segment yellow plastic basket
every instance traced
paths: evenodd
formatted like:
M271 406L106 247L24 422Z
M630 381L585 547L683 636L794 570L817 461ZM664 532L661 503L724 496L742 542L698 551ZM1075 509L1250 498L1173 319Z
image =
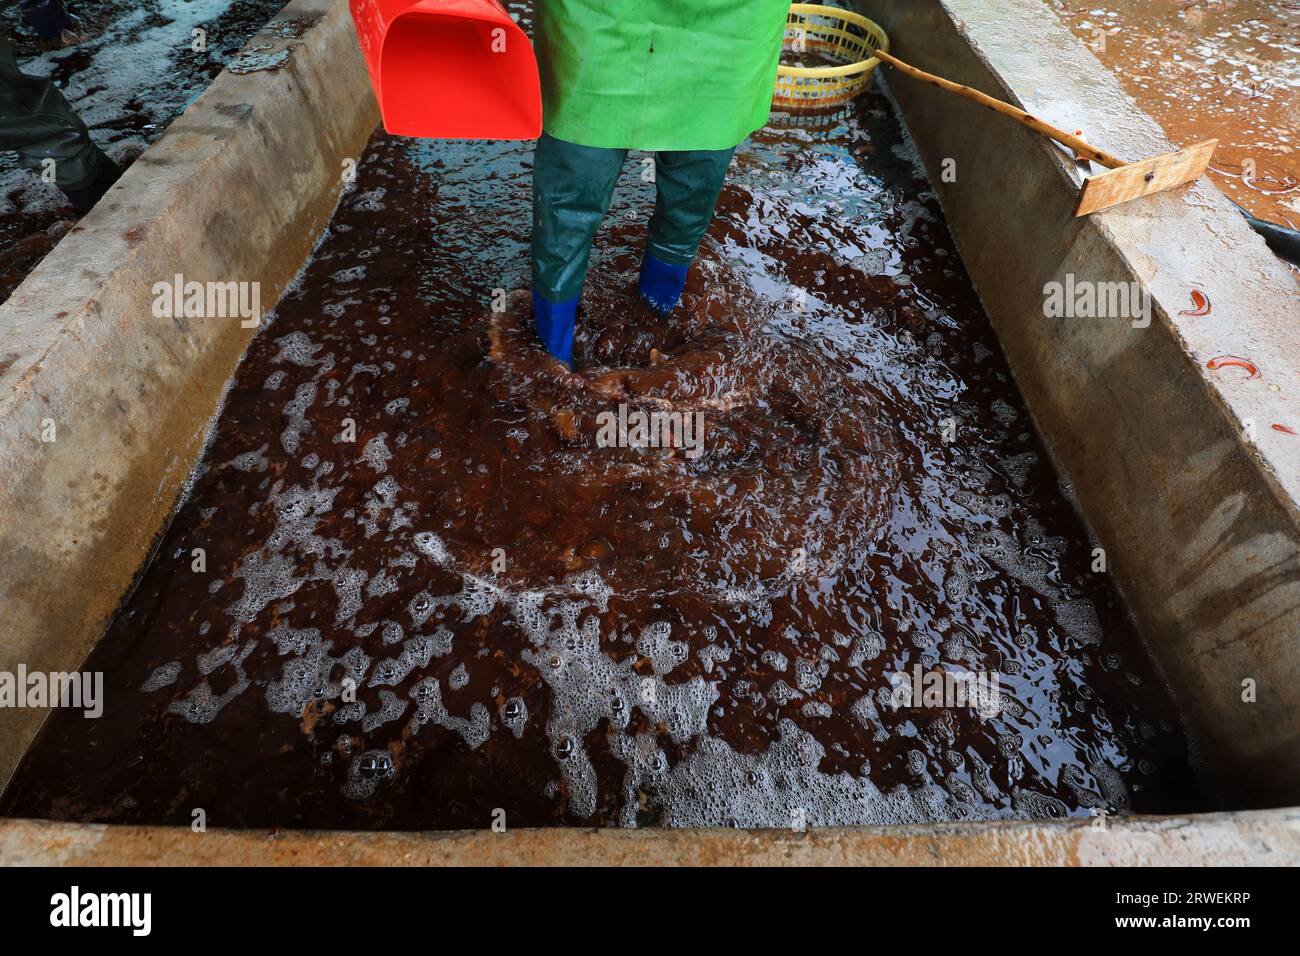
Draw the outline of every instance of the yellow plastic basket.
M881 62L870 55L877 49L889 50L889 40L883 29L871 20L853 11L823 5L795 3L791 5L783 42L782 59L810 54L819 54L842 65L811 67L789 66L783 62L778 67L773 103L775 107L790 110L824 109L844 104L863 92L872 73Z

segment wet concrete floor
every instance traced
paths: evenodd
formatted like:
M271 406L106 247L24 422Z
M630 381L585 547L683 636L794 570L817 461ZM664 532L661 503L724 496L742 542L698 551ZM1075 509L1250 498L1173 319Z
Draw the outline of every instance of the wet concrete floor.
M667 323L648 316L631 293L654 191L633 153L595 247L572 373L544 355L528 335L527 288L531 144L431 144L376 135L319 249L242 360L187 498L133 592L85 667L106 674L103 717L57 712L44 728L0 804L4 814L98 821L190 824L201 808L208 826L432 829L508 825L819 825L1203 810L1179 714L1050 467L941 218L883 98L872 92L839 117L779 117L740 148L681 307ZM670 424L660 448L635 429L636 412ZM606 448L611 416L630 428Z

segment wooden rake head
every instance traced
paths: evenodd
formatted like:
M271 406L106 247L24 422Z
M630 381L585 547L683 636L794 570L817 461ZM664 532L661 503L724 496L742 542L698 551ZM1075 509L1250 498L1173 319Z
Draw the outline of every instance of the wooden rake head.
M1218 143L1218 139L1211 139L1190 147L1131 163L1121 163L1102 173L1086 178L1082 186L1075 216L1082 216L1148 195L1170 189L1199 179L1205 172Z

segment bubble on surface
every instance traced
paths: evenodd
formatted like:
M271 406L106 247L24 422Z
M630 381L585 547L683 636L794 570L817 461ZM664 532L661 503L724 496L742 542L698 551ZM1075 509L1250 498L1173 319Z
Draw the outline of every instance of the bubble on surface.
M393 686L401 684L411 673L425 670L438 649L437 642L429 635L414 635L403 643L401 651L397 657L380 660L372 670L369 682L370 686L384 685ZM390 643L386 638L384 643Z
M1084 598L1060 603L1055 608L1056 620L1071 638L1081 646L1096 646L1102 644L1102 636L1099 622L1093 604Z
M253 471L262 472L266 471L269 465L269 460L265 454L269 446L264 444L255 451L244 453L230 460L228 465L242 471Z
M422 723L432 723L458 734L469 749L474 750L483 745L489 736L491 727L490 714L482 703L473 703L469 718L458 717L448 712L443 702L440 683L434 678L424 678L412 688L410 696L416 703L417 713L409 729L415 732Z
M364 447L361 454L362 460L377 473L384 473L387 469L387 463L393 457L386 444L387 432L382 432L369 440Z
M501 710L501 716L502 724L509 729L516 739L522 738L528 719L528 711L526 703L518 698L512 698L504 703Z
M175 700L168 706L168 711L182 717L191 723L202 724L211 722L224 708L251 685L241 665L256 645L249 641L236 655L230 655L226 659L235 673L235 679L223 693L216 693L207 680L200 681L183 699ZM214 664L210 669L216 669Z
M315 383L307 382L298 386L294 399L285 405L283 413L288 422L280 435L280 443L286 453L292 455L297 452L304 432L310 430L310 423L305 414L315 400L317 389Z
M158 666L141 685L141 691L152 692L175 683L181 672L182 666L178 660Z
M1013 805L1018 814L1029 819L1048 819L1063 818L1068 816L1068 809L1065 803L1058 799L1017 787L1013 789Z
M336 271L331 277L335 283L344 284L354 283L359 281L365 277L366 273L366 269L363 264Z
M399 699L391 690L384 689L378 692L381 704L379 711L364 714L361 720L363 733L369 734L385 724L398 720L405 712L408 706L408 701Z
M347 797L358 800L367 799L373 796L383 783L392 778L396 772L396 765L390 753L385 750L372 750L354 756L349 766L343 790Z
M779 724L780 738L756 758L738 754L716 738L705 738L691 755L667 772L650 790L662 811L662 824L677 827L758 826L789 825L797 813L811 826L893 825L923 823L954 819L985 819L996 815L991 807L976 806L957 811L951 796L936 785L912 788L899 786L884 794L867 778L821 772L817 767L825 752L816 739L787 719Z
M275 339L275 343L279 348L278 354L271 360L276 363L288 362L301 367L313 366L319 361L314 357L321 347L313 343L306 333L299 331L294 331ZM281 381L285 373L281 370L272 374L281 376ZM278 388L278 383L270 387Z

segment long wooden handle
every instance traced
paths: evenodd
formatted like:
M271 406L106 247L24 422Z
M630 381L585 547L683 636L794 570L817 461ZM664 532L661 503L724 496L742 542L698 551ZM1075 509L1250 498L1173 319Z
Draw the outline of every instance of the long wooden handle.
M921 70L884 51L876 50L874 56L908 75L964 97L1014 119L1040 134L1045 135L1070 148L1080 155L1110 169L1115 169L1128 165L1125 161L1096 148L1080 138L1047 123L1020 109L965 85L959 84Z

